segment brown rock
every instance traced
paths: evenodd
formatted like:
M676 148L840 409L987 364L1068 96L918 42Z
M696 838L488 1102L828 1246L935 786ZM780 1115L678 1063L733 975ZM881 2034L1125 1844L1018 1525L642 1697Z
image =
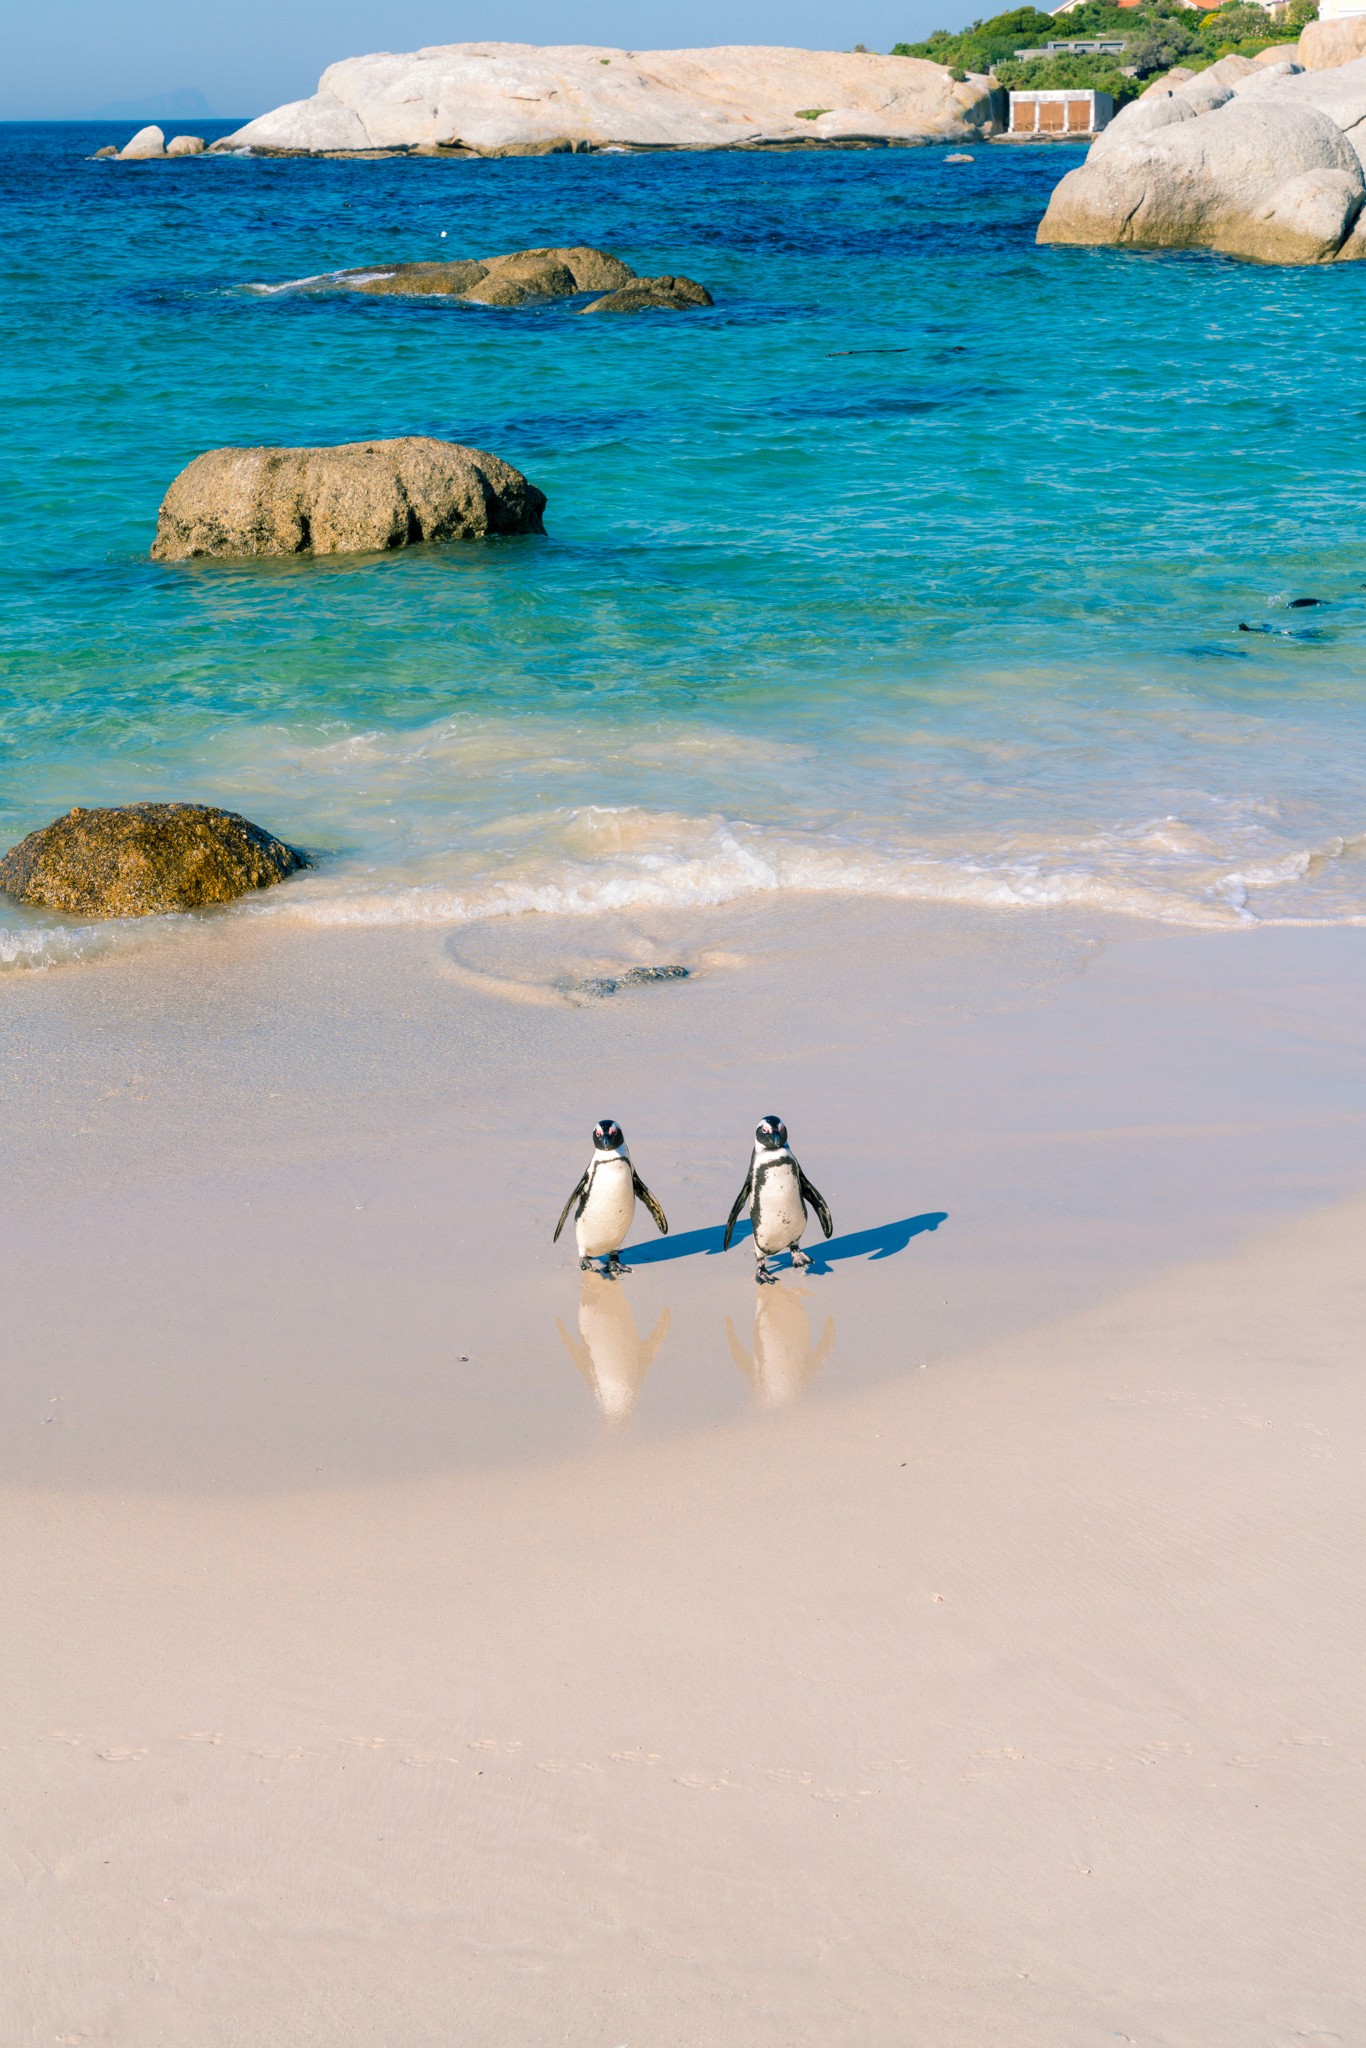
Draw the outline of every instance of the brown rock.
M475 260L402 264L389 269L372 268L340 273L336 282L345 289L376 295L437 296L462 297L487 274L488 264Z
M686 277L666 275L654 278L635 278L627 285L594 302L584 309L585 313L631 313L649 310L684 310L711 305L715 302L703 286Z
M93 153L92 160L113 159L119 157L119 151L117 147L111 144L102 147Z
M632 281L636 274L627 264L608 252L585 245L577 245L572 247L530 250L522 252L525 256L549 259L566 267L572 273L575 291L614 291Z
M199 456L174 480L162 503L152 555L165 561L201 556L248 556L380 551L420 542L542 532L545 496L518 471L490 453L425 436L318 448L223 448Z
M176 135L166 146L166 154L167 158L194 156L205 152L206 145L203 138L189 135Z
M572 270L553 256L536 252L520 252L490 260L484 276L463 295L469 303L493 306L514 306L541 299L571 296L577 289Z
M571 248L533 249L480 259L447 260L362 267L336 274L325 286L379 295L466 297L476 303L504 305L589 291L610 292L631 281L635 275L630 267L606 251L580 245ZM488 280L488 293L478 290Z
M0 890L27 904L85 917L123 918L197 909L272 886L311 863L306 856L234 812L192 803L140 803L114 808L76 809L26 837L0 860Z

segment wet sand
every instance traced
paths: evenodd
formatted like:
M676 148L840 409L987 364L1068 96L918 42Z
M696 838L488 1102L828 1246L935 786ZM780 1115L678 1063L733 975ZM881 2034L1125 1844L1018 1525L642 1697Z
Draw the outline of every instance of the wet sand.
M288 945L219 922L183 945L4 985L6 1710L0 1766L12 1831L0 2004L11 2039L245 2048L269 2042L816 2044L1324 2044L1366 2032L1356 1946L1366 1887L1359 1717L1363 1299L1366 945L1354 931L1201 936L821 905L662 925L464 935L350 933ZM713 1253L757 1113L778 1109L836 1214L829 1271L758 1294L748 1248ZM549 1232L603 1111L617 1114L674 1230L618 1288L585 1283ZM573 1002L554 990L629 957L691 961L696 977Z

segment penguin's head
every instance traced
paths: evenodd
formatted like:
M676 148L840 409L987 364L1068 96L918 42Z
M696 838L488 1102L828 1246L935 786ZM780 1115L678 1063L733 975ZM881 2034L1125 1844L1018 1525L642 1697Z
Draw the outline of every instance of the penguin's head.
M623 1147L625 1142L623 1133L618 1123L610 1117L605 1117L596 1124L593 1131L593 1143L596 1150L607 1152L619 1150Z
M788 1137L787 1129L781 1118L775 1115L769 1115L762 1119L756 1128L755 1139L757 1148L764 1150L779 1150L787 1147Z

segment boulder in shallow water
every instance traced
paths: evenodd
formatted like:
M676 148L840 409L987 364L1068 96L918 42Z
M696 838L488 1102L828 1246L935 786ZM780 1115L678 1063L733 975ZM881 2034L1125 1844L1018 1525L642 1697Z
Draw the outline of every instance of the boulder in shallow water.
M148 125L138 131L118 153L122 160L142 160L160 158L166 154L164 132L158 125Z
M141 803L111 808L75 809L24 839L0 860L0 891L32 906L93 918L135 917L204 908L271 886L311 864L306 856L234 812L193 803Z
M118 157L119 151L117 147L111 144L102 147L93 153L91 160L114 159Z
M167 144L165 154L171 158L194 156L205 152L206 146L204 139L200 137L187 135L177 135Z
M538 300L571 296L578 289L572 271L548 252L520 252L495 259L488 264L484 276L462 295L469 303L492 306L514 306Z
M417 543L543 532L544 494L508 463L484 451L427 437L408 437L319 448L223 448L199 456L174 480L162 503L152 555L163 561L205 556L232 557L383 551Z
M1264 75L1259 88L1191 116L1184 91L1169 100L1139 100L1105 131L1080 167L1067 174L1055 189L1037 235L1041 243L1211 249L1251 260L1279 264L1321 263L1347 252L1345 246L1366 198L1366 180L1354 145L1337 120L1296 91L1309 83L1308 75L1280 80Z
M714 301L704 287L687 277L665 275L654 278L637 278L585 308L585 313L632 313L650 310L685 310L713 305Z
M377 266L338 273L334 280L325 280L348 290L374 295L461 297L475 286L486 273L489 265L477 260L466 260L406 263L388 269Z
M630 282L636 273L611 253L582 244L573 247L529 249L480 259L461 259L372 266L339 273L327 283L372 295L449 296L485 304L506 305L591 291L610 292Z

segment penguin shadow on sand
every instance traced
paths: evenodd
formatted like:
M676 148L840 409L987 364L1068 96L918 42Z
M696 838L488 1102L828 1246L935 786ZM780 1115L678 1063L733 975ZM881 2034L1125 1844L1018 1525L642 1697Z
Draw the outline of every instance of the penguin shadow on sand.
M777 1285L756 1289L752 1352L743 1347L731 1316L725 1320L731 1355L742 1374L749 1380L761 1407L776 1408L795 1400L828 1360L835 1342L834 1316L826 1316L819 1343L814 1344L803 1289Z
M565 1349L591 1389L600 1412L611 1423L623 1423L631 1416L646 1376L668 1334L670 1315L665 1307L648 1337L641 1339L627 1294L614 1280L589 1269L581 1274L578 1340L573 1337L559 1317L556 1324Z
M828 1274L835 1263L854 1259L885 1260L906 1250L915 1236L934 1231L947 1220L948 1211L923 1213L805 1245L810 1262L808 1270L813 1277ZM719 1256L724 1250L725 1226L717 1225L627 1247L620 1254L624 1264L640 1266L695 1256ZM732 1246L752 1235L751 1223L742 1220L732 1232ZM784 1267L791 1265L790 1254L780 1254L773 1264Z

